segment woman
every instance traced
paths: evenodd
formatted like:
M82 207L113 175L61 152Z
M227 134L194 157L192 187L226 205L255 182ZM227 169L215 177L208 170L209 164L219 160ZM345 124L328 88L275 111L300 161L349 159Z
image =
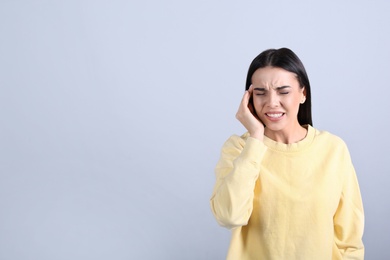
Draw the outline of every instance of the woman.
M364 248L362 240L364 224L364 214L360 192L354 168L346 145L340 138L325 131L320 131L312 127L310 85L305 69L299 58L288 48L266 50L254 59L249 68L246 83L246 90L236 116L248 131L243 136L231 136L223 146L220 159L216 167L216 182L210 202L212 211L219 224L233 230L227 258L236 260L254 259L311 260L364 259Z

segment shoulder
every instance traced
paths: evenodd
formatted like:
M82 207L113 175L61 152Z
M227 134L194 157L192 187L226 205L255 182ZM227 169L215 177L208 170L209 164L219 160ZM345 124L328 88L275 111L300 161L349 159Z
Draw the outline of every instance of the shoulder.
M235 149L242 150L245 145L247 138L248 140L249 134L250 133L245 133L241 135L235 135L237 134L232 135L225 141L223 145L223 149Z
M346 146L346 145L343 139L336 135L332 133L327 131L321 130L314 128L315 134L315 139L318 141L326 142L330 144L331 145L342 146Z
M322 130L321 130L314 128L315 134L314 138L314 142L324 148L328 148L330 150L334 152L338 152L337 151L349 153L348 150L347 146L344 140L340 137L328 131Z
M254 138L251 138L248 132L245 132L245 133L239 136L240 135L233 135L228 138L225 142L222 148L222 154L237 154L241 153L244 149L249 150L254 150L252 149L258 150L258 149L262 150L265 146L261 141Z

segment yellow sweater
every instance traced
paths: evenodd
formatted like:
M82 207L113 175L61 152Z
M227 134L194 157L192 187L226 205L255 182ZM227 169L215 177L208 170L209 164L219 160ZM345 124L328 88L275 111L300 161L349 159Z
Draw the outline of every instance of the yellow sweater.
M317 130L307 125L308 132L306 138L299 142L290 145L275 142L267 137L262 141L249 137L247 133L240 137L235 135L229 138L223 146L220 159L216 167L216 182L210 202L212 211L219 224L233 230L227 260L309 260L364 259L364 249L362 238L364 226L364 215L359 186L347 147L341 139L327 132Z

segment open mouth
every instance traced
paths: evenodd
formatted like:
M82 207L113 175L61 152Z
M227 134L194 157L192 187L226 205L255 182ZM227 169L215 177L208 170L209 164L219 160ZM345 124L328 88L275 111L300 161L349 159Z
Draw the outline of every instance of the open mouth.
M282 117L285 113L266 113L266 116L273 119L277 119Z

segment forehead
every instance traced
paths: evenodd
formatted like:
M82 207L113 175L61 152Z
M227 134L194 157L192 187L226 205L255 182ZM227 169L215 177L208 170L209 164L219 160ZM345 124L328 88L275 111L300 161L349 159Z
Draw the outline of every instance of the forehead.
M288 71L281 68L273 67L264 67L266 68L261 68L256 70L252 76L252 84L256 85L260 85L266 87L276 87L280 86L285 85L291 86L299 84L296 74Z

